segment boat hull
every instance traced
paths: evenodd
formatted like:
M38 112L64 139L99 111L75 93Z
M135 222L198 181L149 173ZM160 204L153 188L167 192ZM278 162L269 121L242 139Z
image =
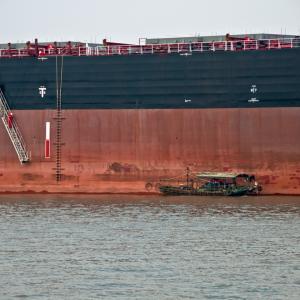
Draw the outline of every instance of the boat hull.
M15 110L14 114L31 155L31 163L20 165L11 142L3 126L0 127L0 192L23 192L116 193L154 193L159 192L160 179L175 177L184 173L187 166L194 172L207 171L244 172L256 175L257 180L263 187L263 194L300 194L300 107L289 108L284 108L168 109L70 109L62 111L61 154L60 158L61 168L61 181L56 180L57 155L56 150L56 110ZM45 158L45 122L51 123L50 142L50 158Z
M258 195L254 193L253 194L252 189L245 187L241 187L229 190L221 189L212 190L202 189L187 188L172 186L160 186L159 190L162 194L166 195L181 196L229 196L234 197L246 195Z

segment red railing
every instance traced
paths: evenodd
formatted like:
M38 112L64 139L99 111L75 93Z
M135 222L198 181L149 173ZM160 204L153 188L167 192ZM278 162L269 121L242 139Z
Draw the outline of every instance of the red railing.
M219 51L239 51L264 50L294 48L300 48L300 38L289 38L287 39L276 39L254 40L229 41L211 42L180 43L166 44L133 45L114 45L90 47L74 45L73 47L69 42L65 47L54 47L51 45L45 46L33 45L29 47L21 49L14 49L10 47L7 49L0 49L0 58L4 57L17 58L33 56L37 57L58 56L98 56L121 55L133 55L156 54L163 54L178 53L184 55L188 55L196 52Z

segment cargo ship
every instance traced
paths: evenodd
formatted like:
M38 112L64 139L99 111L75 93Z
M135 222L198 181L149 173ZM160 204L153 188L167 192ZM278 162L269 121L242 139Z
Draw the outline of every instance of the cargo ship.
M137 45L104 41L98 44L74 42L56 43L41 43L36 39L33 43L0 45L0 111L1 115L0 134L0 192L75 193L157 193L161 179L175 177L184 172L187 167L196 172L225 172L254 174L261 185L265 194L300 194L300 38L296 36L270 34L228 35L155 39L148 39Z

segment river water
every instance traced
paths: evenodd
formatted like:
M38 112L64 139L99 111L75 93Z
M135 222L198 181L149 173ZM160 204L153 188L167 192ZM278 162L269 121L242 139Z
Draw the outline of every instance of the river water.
M0 299L266 299L300 299L300 197L243 197L239 198L189 197L102 196L14 195L1 195L0 203Z

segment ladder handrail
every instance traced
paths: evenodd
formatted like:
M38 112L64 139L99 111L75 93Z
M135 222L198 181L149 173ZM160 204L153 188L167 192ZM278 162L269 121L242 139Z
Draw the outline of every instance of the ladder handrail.
M2 120L9 136L11 140L16 152L21 163L29 161L29 158L27 153L25 149L24 151L24 147L18 137L15 131L10 128L5 120L5 117L2 117ZM17 141L13 141L16 139L17 139Z
M5 97L3 93L1 87L0 90L0 99L2 100L1 103L4 109L5 110L1 110L6 114L7 117L8 113L10 113L11 112Z
M18 128L17 122L15 118L13 118L12 122L12 126L16 132L18 137L21 141L22 145L23 145L25 150L26 150L25 142L23 138L21 133ZM0 101L4 104L5 108L5 111L4 111L6 119L8 116L10 112L11 114L11 111L9 107L6 99L0 87L0 97L2 101Z
M12 118L11 122L12 120L11 128L8 123L8 118L11 113L11 111L4 95L0 87L0 110L2 115L1 118L7 131L15 149L21 163L29 161L29 157L25 142L19 129L15 118Z

